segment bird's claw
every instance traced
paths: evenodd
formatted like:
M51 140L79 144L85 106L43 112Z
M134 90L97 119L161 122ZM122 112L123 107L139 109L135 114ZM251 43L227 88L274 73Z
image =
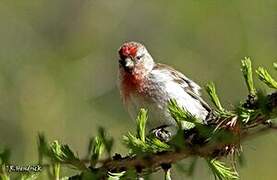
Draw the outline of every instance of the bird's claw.
M170 141L170 140L172 136L172 134L163 127L161 127L151 130L151 132L155 137L164 142L166 142Z

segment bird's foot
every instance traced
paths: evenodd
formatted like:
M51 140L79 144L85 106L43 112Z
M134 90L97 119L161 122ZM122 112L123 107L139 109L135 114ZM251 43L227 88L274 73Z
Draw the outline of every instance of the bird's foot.
M151 130L150 133L154 135L155 137L164 142L169 142L171 140L172 136L171 131L170 133L167 129L166 131L167 126L162 126Z

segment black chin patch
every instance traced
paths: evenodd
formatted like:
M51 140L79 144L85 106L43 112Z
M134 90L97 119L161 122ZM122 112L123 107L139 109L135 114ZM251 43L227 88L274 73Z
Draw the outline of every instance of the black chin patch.
M126 64L125 61L123 59L119 59L119 63L123 68Z
M126 72L131 73L132 69L126 66L126 61L122 59L120 59L119 62L120 66L122 66Z

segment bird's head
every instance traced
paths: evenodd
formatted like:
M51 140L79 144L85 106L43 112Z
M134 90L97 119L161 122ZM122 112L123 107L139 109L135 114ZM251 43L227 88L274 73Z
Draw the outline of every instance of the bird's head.
M136 42L127 42L122 45L118 51L120 59L119 60L120 67L124 69L126 72L131 73L141 72L144 73L150 72L154 66L154 62L151 56L148 52L146 48L141 44Z

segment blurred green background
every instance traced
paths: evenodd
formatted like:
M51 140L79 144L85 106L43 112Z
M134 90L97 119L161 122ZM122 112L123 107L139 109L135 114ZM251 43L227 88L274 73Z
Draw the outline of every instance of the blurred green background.
M12 151L12 162L19 164L31 164L37 160L36 138L38 132L44 132L50 140L58 139L70 145L81 157L85 155L89 138L96 134L97 126L104 126L116 140L116 146L114 151L127 152L121 144L122 134L135 127L122 106L116 84L118 63L117 50L123 42L132 40L144 43L157 61L174 66L203 86L208 81L215 81L225 106L230 107L246 97L247 93L240 70L240 59L246 56L251 56L255 67L262 65L269 68L277 57L277 0L180 0L176 1L162 0L158 1L150 0L145 1L125 0L23 0L0 0L0 144L10 147ZM276 149L277 143L276 134L272 133L244 143L244 150L247 160L245 166L240 169L241 179L266 180L276 179L277 157ZM205 165L198 164L195 176L191 179L202 179L213 178ZM174 172L175 179L184 179L185 176ZM154 175L156 179L160 179L160 175Z

